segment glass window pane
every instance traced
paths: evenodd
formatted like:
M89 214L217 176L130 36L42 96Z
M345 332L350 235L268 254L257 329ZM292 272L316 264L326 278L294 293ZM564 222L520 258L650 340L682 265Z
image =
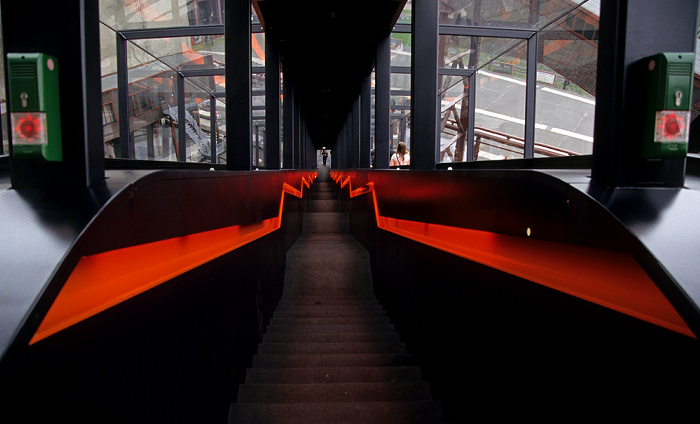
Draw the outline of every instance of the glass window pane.
M130 132L129 137L128 158L155 160L176 160L173 133L170 123L165 118L168 105L174 97L174 73L164 65L156 61L152 61L129 69L128 104L129 128ZM103 78L103 116L105 147L105 157L122 157L119 133L116 77L114 78ZM109 121L110 111L116 119Z
M136 48L129 52L129 65L133 66L140 63L151 62L154 58L174 69L179 69L184 65L197 65L201 67L224 68L224 41L223 37L210 42L206 41L199 42L200 37L175 37L173 38L142 39L130 41Z
M224 0L142 0L138 1L128 0L100 0L100 20L116 30L161 28L166 27L211 25L224 23Z
M469 77L441 76L439 78L441 102L440 119L440 162L460 162L468 160L466 156L467 144L468 117L469 91Z
M0 124L2 128L2 140L0 143L0 156L9 155L9 138L8 133L9 123L7 117L7 110L4 75L4 60L0 60L0 114L1 120ZM4 49L2 44L0 41L0 57L4 57Z
M512 50L500 56L499 60L503 63L512 66L511 74L485 69L478 71L476 79L475 120L475 152L478 160L511 159L524 157L524 127L526 87L525 77L527 50L525 45L521 44L518 48Z
M390 80L391 91L390 102L391 143L391 153L395 151L399 142L405 142L407 146L410 146L410 114L411 98L410 94L411 86L411 75L402 73L391 73Z
M410 67L411 65L411 33L398 33L394 32L391 36L391 66Z
M405 5L397 21L397 24L411 24L412 20L412 0L407 0Z
M252 61L251 66L255 67L258 66L265 66L265 33L253 33L251 37L251 59Z
M441 25L463 25L508 28L522 28L539 30L545 27L550 23L560 18L576 5L580 4L586 0L529 0L513 1L491 0L445 0L440 2L439 18Z
M595 110L595 92L597 68L597 40L598 16L592 11L599 10L599 0L587 2L587 8L581 7L563 17L538 34L539 51L538 58L537 96L536 101L535 156L554 156L580 154L592 154Z

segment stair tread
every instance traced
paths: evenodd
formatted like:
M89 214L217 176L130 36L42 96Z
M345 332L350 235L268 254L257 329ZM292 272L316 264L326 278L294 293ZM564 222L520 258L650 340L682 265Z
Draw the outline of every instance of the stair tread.
M362 325L385 324L390 324L389 318L385 315L383 316L372 316L349 317L347 316L335 317L273 317L270 321L270 325L287 326L302 326L325 325Z
M258 354L253 357L253 367L292 367L296 368L303 367L332 367L345 366L350 367L363 366L397 366L414 365L411 355L406 353L374 353L370 354Z
M306 343L332 343L355 342L393 341L399 341L400 338L397 332L356 333L346 332L344 333L324 333L288 334L280 333L272 334L268 333L263 335L263 342L276 343L287 343L291 342Z
M325 367L273 368L248 368L245 380L247 384L280 383L292 382L297 383L333 383L368 382L421 381L422 376L420 370L417 366L366 367Z
M307 354L314 353L323 354L338 353L342 354L351 353L406 353L406 348L404 343L396 341L388 341L384 342L351 342L309 343L305 342L289 343L276 343L264 342L259 345L258 350L258 354Z
M238 402L245 403L260 403L264 402L273 403L324 402L351 402L410 401L431 400L431 395L427 382L414 382L366 383L327 383L315 384L311 383L257 384L243 384L239 386L238 397Z
M443 419L441 404L435 401L413 401L411 402L350 402L328 403L280 403L252 404L240 403L231 405L229 417L229 422L244 422L250 424L273 424L277 423L294 424L332 423L339 424L373 423L392 424L417 424L440 423Z
M356 318L365 317L369 318L382 317L386 317L386 313L382 308L377 306L372 308L358 309L340 309L336 307L332 307L320 308L315 305L311 306L297 307L292 310L278 310L274 312L273 317L279 319L302 318Z
M277 334L281 333L286 334L330 333L356 333L360 332L375 333L394 332L395 330L392 324L351 325L336 324L332 325L319 325L303 326L271 325L267 326L267 332L271 334Z

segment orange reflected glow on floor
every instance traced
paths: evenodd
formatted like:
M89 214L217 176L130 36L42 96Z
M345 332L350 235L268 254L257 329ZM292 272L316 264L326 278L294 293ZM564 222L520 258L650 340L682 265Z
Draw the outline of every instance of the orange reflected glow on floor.
M250 225L238 225L120 249L82 257L66 282L31 340L30 345L185 273L197 267L275 231L280 228L284 204L285 193L301 198L317 174L313 173L301 179L300 190L283 182L278 216Z
M676 310L631 254L571 245L470 229L404 220L381 216L373 181L353 190L350 178L338 173L332 173L333 179L342 187L349 185L350 197L372 193L376 220L379 228L441 250L583 299L691 337L697 338Z

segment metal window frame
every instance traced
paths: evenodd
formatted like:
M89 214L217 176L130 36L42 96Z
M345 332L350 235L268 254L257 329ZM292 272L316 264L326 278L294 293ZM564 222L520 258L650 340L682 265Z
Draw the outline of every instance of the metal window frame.
M529 29L501 28L470 26L438 25L438 35L450 35L474 37L500 38L526 40L527 57L526 80L525 124L524 135L525 145L523 153L524 158L534 158L536 104L538 31ZM476 68L454 69L438 67L438 75L460 76L469 78L469 100L467 139L467 161L477 160L473 157L474 147L474 125L476 102L475 78L478 71L484 66Z

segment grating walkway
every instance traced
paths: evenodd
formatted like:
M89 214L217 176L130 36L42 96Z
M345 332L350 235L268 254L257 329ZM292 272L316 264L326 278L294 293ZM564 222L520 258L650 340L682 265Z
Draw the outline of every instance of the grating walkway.
M368 253L349 232L348 214L340 213L327 169L322 167L313 189L308 213L304 214L304 232L287 254L284 293L246 377L245 383L240 386L237 402L231 405L228 423L305 423L364 423L442 423L441 403L432 400L429 385L421 379L421 374L373 293Z

